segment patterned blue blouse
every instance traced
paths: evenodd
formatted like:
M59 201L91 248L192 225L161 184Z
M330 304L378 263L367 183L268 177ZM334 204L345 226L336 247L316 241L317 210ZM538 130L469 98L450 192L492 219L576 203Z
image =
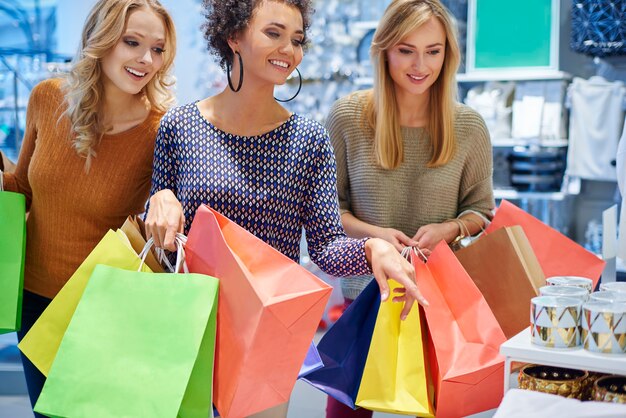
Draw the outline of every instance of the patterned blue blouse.
M196 210L202 204L207 204L295 261L299 261L301 232L304 225L310 258L325 272L337 276L372 274L365 259L364 240L347 238L341 224L337 200L335 162L327 131L320 124L296 114L274 130L258 136L237 136L218 129L203 117L195 102L169 110L163 118L156 139L151 195L163 189L171 189L182 204L186 220L185 233L189 231Z

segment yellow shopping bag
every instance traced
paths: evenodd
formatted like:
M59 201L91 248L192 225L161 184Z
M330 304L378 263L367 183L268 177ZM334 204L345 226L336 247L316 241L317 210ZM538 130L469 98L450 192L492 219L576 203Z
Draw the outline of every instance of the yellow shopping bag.
M18 346L22 352L43 374L47 376L64 335L92 273L97 263L126 270L137 271L142 261L133 249L127 237L121 230L115 231L109 230L103 238L76 271L25 336ZM152 272L145 263L140 271Z
M415 306L403 322L399 318L404 304L392 302L391 297L386 301L381 303L376 322L361 382L356 401L356 405L370 410L423 417L433 417L433 392L428 379L422 337L421 311ZM394 289L400 287L395 281L389 280L392 296Z

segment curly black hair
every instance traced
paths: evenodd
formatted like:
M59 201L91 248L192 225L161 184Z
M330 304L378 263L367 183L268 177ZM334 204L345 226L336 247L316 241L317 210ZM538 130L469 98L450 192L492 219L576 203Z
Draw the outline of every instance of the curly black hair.
M228 40L233 38L248 26L254 11L262 1L278 1L298 8L302 16L305 35L310 25L310 18L314 11L311 0L203 0L204 15L206 20L202 27L209 51L219 59L222 68L226 69L227 64L231 64L234 55L228 44ZM303 46L306 46L306 36Z

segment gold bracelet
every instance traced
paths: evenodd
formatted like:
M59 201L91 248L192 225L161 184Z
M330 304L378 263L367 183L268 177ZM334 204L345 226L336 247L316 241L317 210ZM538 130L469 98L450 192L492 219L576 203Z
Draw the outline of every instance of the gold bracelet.
M478 226L481 232L484 232L485 230L484 224L481 224L475 220L469 217L465 218L463 218L463 219L473 223L474 225ZM469 233L468 235L470 235Z
M468 232L466 227L464 223L460 220L456 218L452 218L454 219L448 219L443 222L445 223L452 222L456 224L459 228L459 233L450 243L450 245L454 245L458 244L461 240L467 236L465 233L466 231Z

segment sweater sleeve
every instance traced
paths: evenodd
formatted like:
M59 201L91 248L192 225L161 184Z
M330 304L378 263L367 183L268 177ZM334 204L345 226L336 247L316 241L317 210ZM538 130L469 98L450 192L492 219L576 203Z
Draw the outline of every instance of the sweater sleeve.
M466 211L475 211L491 219L492 211L495 206L493 191L493 158L491 142L488 130L482 117L471 109L465 118L467 138L459 138L466 143L468 149L464 163L459 202L459 213Z
M325 273L341 277L355 275L371 274L371 270L367 264L364 247L366 239L353 239L346 236L341 223L337 202L335 162L331 145L327 133L321 128L316 141L317 148L309 170L308 188L304 204L304 224L309 252L312 259Z
M4 173L3 176L5 190L24 194L26 198L26 206L27 212L30 208L32 197L32 192L28 177L29 166L36 146L37 138L37 120L43 110L41 106L47 96L46 91L52 89L51 85L52 81L43 81L32 89L27 108L25 132L17 164L14 173Z
M337 187L340 215L351 211L351 207L349 198L350 194L350 182L348 172L347 161L346 144L344 135L345 131L342 121L341 99L332 106L326 121L326 128L328 131L333 148L336 162L337 174Z

